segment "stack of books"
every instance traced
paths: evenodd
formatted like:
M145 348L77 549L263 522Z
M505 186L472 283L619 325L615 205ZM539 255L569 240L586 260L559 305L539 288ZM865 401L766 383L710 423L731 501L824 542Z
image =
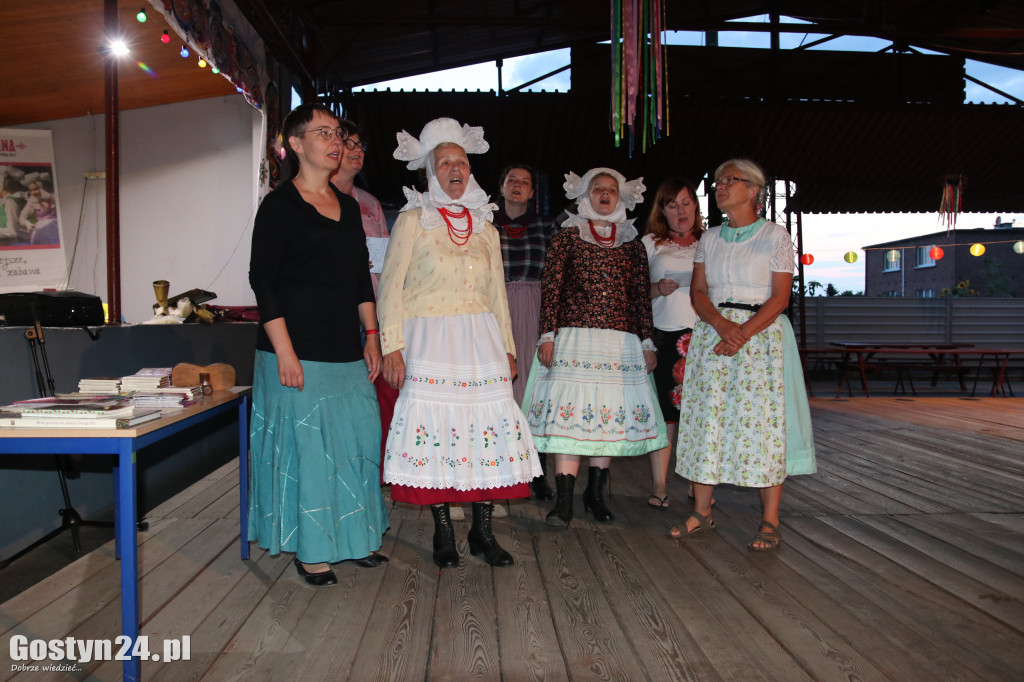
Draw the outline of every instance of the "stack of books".
M84 378L79 381L78 390L80 393L91 394L118 394L121 390L121 377L95 377L93 378Z
M147 407L172 408L188 406L194 404L200 395L200 386L192 387L165 387L135 391L132 396L132 402L138 408Z
M128 393L144 390L166 387L170 386L171 380L172 368L144 368L132 375L121 378L121 392Z
M18 402L3 408L3 412L0 416L0 426L16 428L126 428L157 419L162 415L159 409L135 409L130 401L120 400L90 401L47 398Z

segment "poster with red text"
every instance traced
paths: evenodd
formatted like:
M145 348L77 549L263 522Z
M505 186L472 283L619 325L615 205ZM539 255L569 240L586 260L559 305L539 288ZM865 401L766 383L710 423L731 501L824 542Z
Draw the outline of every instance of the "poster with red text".
M0 129L0 292L29 291L64 288L67 267L61 225L51 130Z

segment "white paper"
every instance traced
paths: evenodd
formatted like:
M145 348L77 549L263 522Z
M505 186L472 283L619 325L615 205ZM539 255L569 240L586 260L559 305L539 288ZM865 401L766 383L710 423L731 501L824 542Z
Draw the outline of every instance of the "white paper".
M376 237L367 237L366 242L370 260L372 264L370 272L378 274L382 272L383 265L389 239Z
M666 271L663 276L663 277L676 282L681 287L689 287L692 279L692 271Z

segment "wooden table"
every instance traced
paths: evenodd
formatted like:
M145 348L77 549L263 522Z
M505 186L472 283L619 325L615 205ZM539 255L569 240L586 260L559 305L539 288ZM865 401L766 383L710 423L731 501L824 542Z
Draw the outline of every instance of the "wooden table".
M980 373L987 361L992 361L993 379L991 393L993 397L1004 391L1005 369L1011 355L1024 353L1024 350L977 348L969 345L947 344L880 344L832 342L842 353L839 371L839 378L836 397L840 398L851 356L855 355L863 389L866 397L870 397L867 379L868 366L877 354L899 356L891 365L898 372L907 371L908 381L910 369L932 369L932 386L936 385L938 374L944 371L951 371L956 373L962 391L967 391L965 375L973 369L976 373L971 395L975 394ZM964 365L963 359L977 357L977 366ZM914 356L925 359L925 363L910 363ZM898 374L898 387L902 382L902 374ZM947 358L953 363L947 364Z
M136 461L139 450L226 412L237 410L237 430L239 442L239 474L241 559L249 559L247 528L248 435L248 405L251 387L234 387L199 399L196 404L180 410L169 411L160 418L133 428L119 429L54 429L0 428L0 454L45 454L115 455L114 470L115 554L121 562L121 596L122 634L131 638L133 646L139 635L139 604L138 583ZM141 658L132 656L123 663L123 679L127 681L140 680ZM153 651L160 653L160 647L153 647Z

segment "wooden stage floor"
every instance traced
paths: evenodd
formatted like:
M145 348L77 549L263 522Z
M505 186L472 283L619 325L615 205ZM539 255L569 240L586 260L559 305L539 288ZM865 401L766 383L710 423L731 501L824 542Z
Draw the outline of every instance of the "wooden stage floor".
M162 680L571 680L1018 680L1024 678L1024 399L886 398L811 400L820 472L788 481L783 498L783 546L772 554L746 550L759 516L758 492L724 487L716 492L716 531L694 539L670 540L665 531L688 511L683 481L672 475L670 511L648 509L649 473L646 457L613 463L611 506L618 516L613 524L595 524L584 515L577 485L576 518L568 532L546 528L542 520L550 503L513 502L508 519L495 520L498 537L517 559L514 568L492 569L468 554L465 537L470 521L455 522L464 560L458 569L440 572L430 561L431 514L403 505L393 506L383 549L392 563L379 571L338 566L339 586L316 590L299 581L288 554L273 558L256 549L250 562L238 559L237 468L226 466L149 513L150 531L140 534L142 630L153 644L190 634L191 661L143 663L143 679ZM5 646L16 633L35 638L108 638L119 635L118 568L111 542L0 606L0 628ZM9 646L0 648L0 679L120 679L120 662L79 664L77 673L49 678L43 673L12 673Z

